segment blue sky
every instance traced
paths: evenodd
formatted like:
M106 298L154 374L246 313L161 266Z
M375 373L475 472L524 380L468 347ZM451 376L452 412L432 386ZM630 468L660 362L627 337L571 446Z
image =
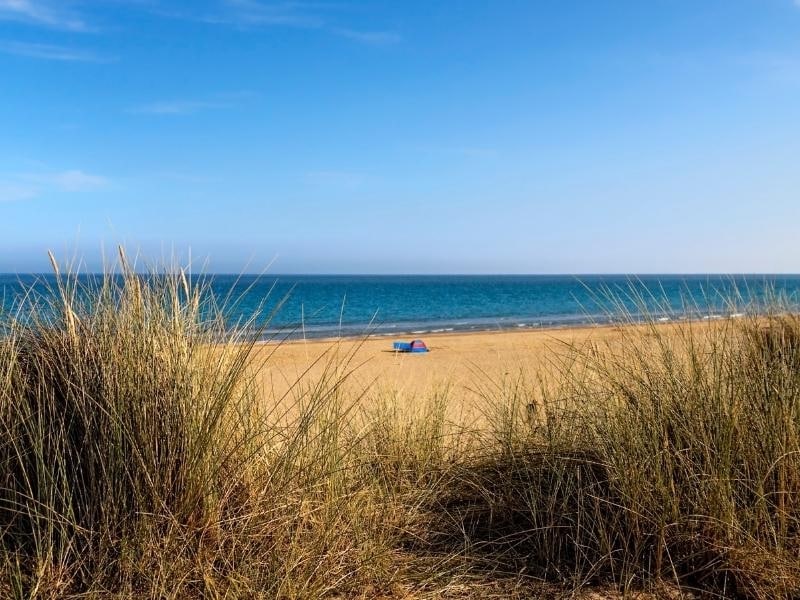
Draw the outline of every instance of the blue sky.
M789 0L513 0L272 2L267 0L0 0L0 271L47 270L46 250L83 258L92 270L119 242L151 260L172 255L214 271L329 272L386 273L799 272L800 261L800 2Z

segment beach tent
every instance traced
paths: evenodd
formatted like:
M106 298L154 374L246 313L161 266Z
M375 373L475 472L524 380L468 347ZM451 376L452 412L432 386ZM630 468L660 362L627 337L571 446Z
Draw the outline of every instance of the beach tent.
M407 342L394 342L393 347L395 351L402 352L423 353L429 351L424 341L417 339L409 343Z

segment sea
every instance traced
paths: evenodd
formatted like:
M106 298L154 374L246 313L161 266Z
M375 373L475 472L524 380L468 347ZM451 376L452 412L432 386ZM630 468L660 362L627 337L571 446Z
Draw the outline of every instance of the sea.
M224 318L231 329L250 320L263 339L349 337L370 335L402 337L450 332L539 329L640 320L721 319L762 311L777 300L793 311L800 298L800 275L376 275L205 275L193 278L195 283L203 282L224 309ZM0 274L0 314L13 315L25 310L24 294L32 289L46 296L55 282L53 275ZM94 276L82 275L88 281Z

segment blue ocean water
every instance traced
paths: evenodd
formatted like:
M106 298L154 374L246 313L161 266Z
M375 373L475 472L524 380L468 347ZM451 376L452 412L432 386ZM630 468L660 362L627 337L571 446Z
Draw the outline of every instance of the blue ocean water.
M423 334L432 332L544 328L589 323L607 323L619 318L623 309L636 318L645 310L658 319L715 318L749 310L758 310L767 295L778 294L794 306L800 293L800 275L656 275L634 276L616 275L552 276L548 275L448 276L265 275L259 276L205 275L205 279L217 299L228 298L226 317L231 325L244 321L257 313L264 337L330 337L337 336ZM53 276L29 275L0 275L0 297L6 313L19 303L23 291L31 286L44 293Z

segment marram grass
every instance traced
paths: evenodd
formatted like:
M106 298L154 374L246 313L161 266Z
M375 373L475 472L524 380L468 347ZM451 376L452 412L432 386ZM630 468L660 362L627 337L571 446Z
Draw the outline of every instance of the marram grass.
M122 257L116 273L89 279L58 273L56 288L41 298L31 293L13 315L3 315L0 365L0 598L278 598L556 596L596 587L625 595L640 591L728 598L792 598L800 596L800 319L778 304L765 314L714 323L630 326L606 345L565 346L534 379L484 380L486 424L467 431L447 422L447 403L458 402L458 381L432 394L427 403L410 407L395 397L343 385L352 370L352 354L331 354L322 375L293 387L286 398L274 398L258 386L252 322L230 332L209 289L186 278L181 271L137 275Z
M32 293L14 316L6 316L5 335L0 345L0 596L5 597L318 597L384 577L386 549L379 528L387 525L373 504L371 492L349 475L351 441L345 440L346 404L337 390L346 371L333 364L313 388L298 394L292 418L274 419L273 410L253 386L258 367L251 360L255 335L226 331L208 288L194 287L181 272L144 276L134 273L123 259L120 274L88 279L59 274L56 288L36 301Z
M447 516L437 522L434 544L451 544L460 534L482 564L555 582L569 582L571 588L610 583L624 591L647 589L668 582L690 592L725 598L800 598L800 317L778 310L767 314L709 324L689 323L667 326L650 323L625 329L619 337L602 345L568 346L554 359L552 372L534 385L508 384L485 399L495 406L493 434L484 452L455 479L456 485L437 498L437 512Z

